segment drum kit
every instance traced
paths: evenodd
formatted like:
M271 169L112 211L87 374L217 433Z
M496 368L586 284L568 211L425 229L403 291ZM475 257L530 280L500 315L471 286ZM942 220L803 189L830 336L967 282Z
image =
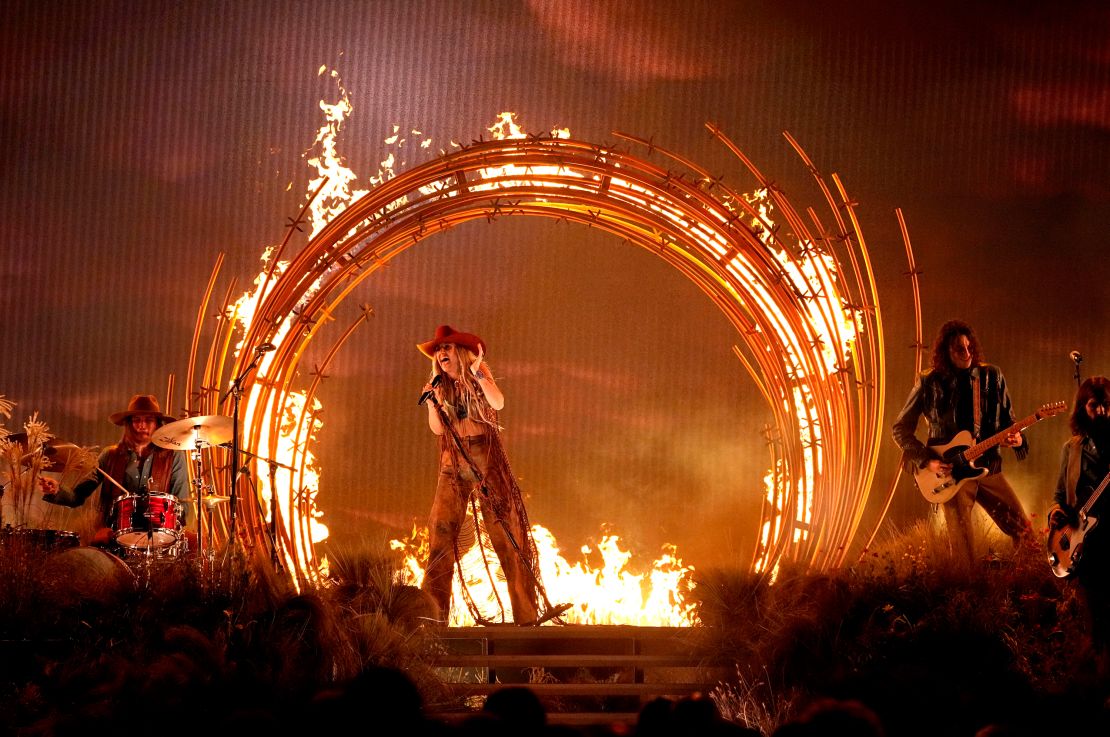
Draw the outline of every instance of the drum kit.
M189 452L195 465L192 498L186 501L171 494L145 489L137 493L128 490L100 469L96 469L105 483L115 486L119 494L113 502L109 516L108 541L107 550L129 564L147 564L178 559L188 552L204 553L200 531L193 540L185 534L186 503L196 503L196 518L200 520L204 511L210 516L215 506L232 501L232 497L210 493L202 477L201 450L227 444L233 439L233 419L219 414L187 418L164 425L153 433L151 441L154 445L171 450ZM15 527L10 525L0 527L0 544L50 551L64 550L79 546L79 536L71 531ZM82 450L74 443L52 440L35 451L49 459L40 470L59 472L66 468L72 454ZM32 454L28 451L21 459L20 468L28 464ZM18 434L7 436L11 442L26 442ZM196 545L197 551L190 551L191 543Z
M188 552L189 542L185 535L185 502L171 494L147 491L137 494L127 494L114 500L111 515L113 544L118 547L124 560L145 563L158 560L175 559ZM230 501L232 497L208 493L208 486L204 483L201 450L226 444L232 439L233 425L230 416L210 415L185 418L162 426L151 435L151 442L158 447L176 451L187 451L195 465L193 482L194 492L190 501L196 504L196 519L202 520L203 511L207 510L210 516L214 506ZM198 553L203 553L202 525L198 524L196 543Z

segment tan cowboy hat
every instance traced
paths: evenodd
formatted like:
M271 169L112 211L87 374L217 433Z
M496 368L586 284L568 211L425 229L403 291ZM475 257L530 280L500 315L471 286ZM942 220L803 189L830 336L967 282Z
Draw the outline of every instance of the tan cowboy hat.
M484 350L488 347L484 340L473 334L455 331L450 325L441 325L436 328L434 339L426 342L417 344L417 348L427 357L433 358L436 346L443 344L452 344L465 347L477 354L480 344Z
M149 414L156 415L161 423L172 421L176 419L162 413L158 402L154 395L144 394L137 394L132 397L126 410L110 415L109 420L116 425L123 425L131 416L139 414Z

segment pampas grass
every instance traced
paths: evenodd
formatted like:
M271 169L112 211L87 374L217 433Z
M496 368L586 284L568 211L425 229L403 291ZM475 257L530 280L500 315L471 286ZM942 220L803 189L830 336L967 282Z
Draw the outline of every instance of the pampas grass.
M421 591L396 584L384 573L389 564L370 555L343 559L328 582L298 592L286 578L273 573L267 561L253 560L242 550L219 549L202 572L195 559L133 562L125 586L115 586L118 559L87 547L63 552L0 545L0 641L1 723L54 734L80 722L95 732L97 727L112 728L112 715L127 714L129 719L164 721L167 713L174 714L173 733L182 725L218 724L238 718L246 707L288 721L300 719L319 693L343 687L367 668L381 666L407 672L428 704L445 699L443 688L431 665L437 651L435 639L419 623L429 609ZM87 561L97 562L93 572L106 578L94 592L81 588L76 570L64 566ZM20 658L28 650L37 656Z
M985 723L1016 718L1043 719L1042 706L1055 698L1083 698L1096 710L1104 696L1092 678L1094 666L1086 641L1087 629L1072 585L1052 578L1040 548L1029 547L1000 557L998 539L981 537L977 547L991 552L972 567L952 556L945 533L927 520L902 531L892 531L853 566L824 575L783 566L774 578L730 571L703 571L693 592L698 598L706 651L720 653L721 662L736 664L736 675L715 691L714 698L725 715L768 733L768 726L788 720L816 697L859 698L877 710L892 734L970 734Z

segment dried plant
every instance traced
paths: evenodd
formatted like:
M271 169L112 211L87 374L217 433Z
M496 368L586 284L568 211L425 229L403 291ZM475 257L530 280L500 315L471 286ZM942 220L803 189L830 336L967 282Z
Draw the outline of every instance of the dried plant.
M41 491L40 482L46 472L58 475L55 479L62 487L70 488L94 473L97 462L96 449L57 442L47 423L35 411L24 423L22 433L13 433L5 428L0 428L0 481L4 487L0 494L10 494L9 503L14 517L4 521L16 529L32 526L32 510ZM0 414L9 419L15 404L0 395Z
M1090 693L1093 656L1083 644L1089 635L1071 587L1054 579L1034 545L1011 554L992 531L979 530L975 548L984 554L971 566L950 551L944 532L927 520L904 531L892 530L855 565L827 575L782 568L774 581L737 571L704 572L694 593L700 598L707 650L748 669L725 682L715 695L721 709L766 732L765 721L781 717L789 703L801 706L821 694L849 694L876 708L893 734L955 733L972 727L978 709L991 709L1008 699L1036 705L1035 695ZM964 712L929 710L938 682L951 692L968 694Z
M795 715L797 695L789 691L778 691L770 683L770 676L765 670L761 676L746 676L737 664L735 681L722 683L712 690L709 696L717 706L723 719L756 730L764 735L771 735L778 726Z

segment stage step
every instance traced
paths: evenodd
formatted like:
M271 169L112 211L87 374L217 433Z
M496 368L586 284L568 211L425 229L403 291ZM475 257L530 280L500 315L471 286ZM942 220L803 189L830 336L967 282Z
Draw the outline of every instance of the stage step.
M576 725L624 723L634 722L643 704L658 696L677 698L710 691L726 674L712 663L701 645L703 630L693 628L641 627L622 625L568 625L535 627L500 626L447 628L439 635L443 653L436 660L437 671L453 696L444 703L429 705L435 717L455 722L480 709L486 696L507 685L525 685L533 691L547 707L549 722Z

